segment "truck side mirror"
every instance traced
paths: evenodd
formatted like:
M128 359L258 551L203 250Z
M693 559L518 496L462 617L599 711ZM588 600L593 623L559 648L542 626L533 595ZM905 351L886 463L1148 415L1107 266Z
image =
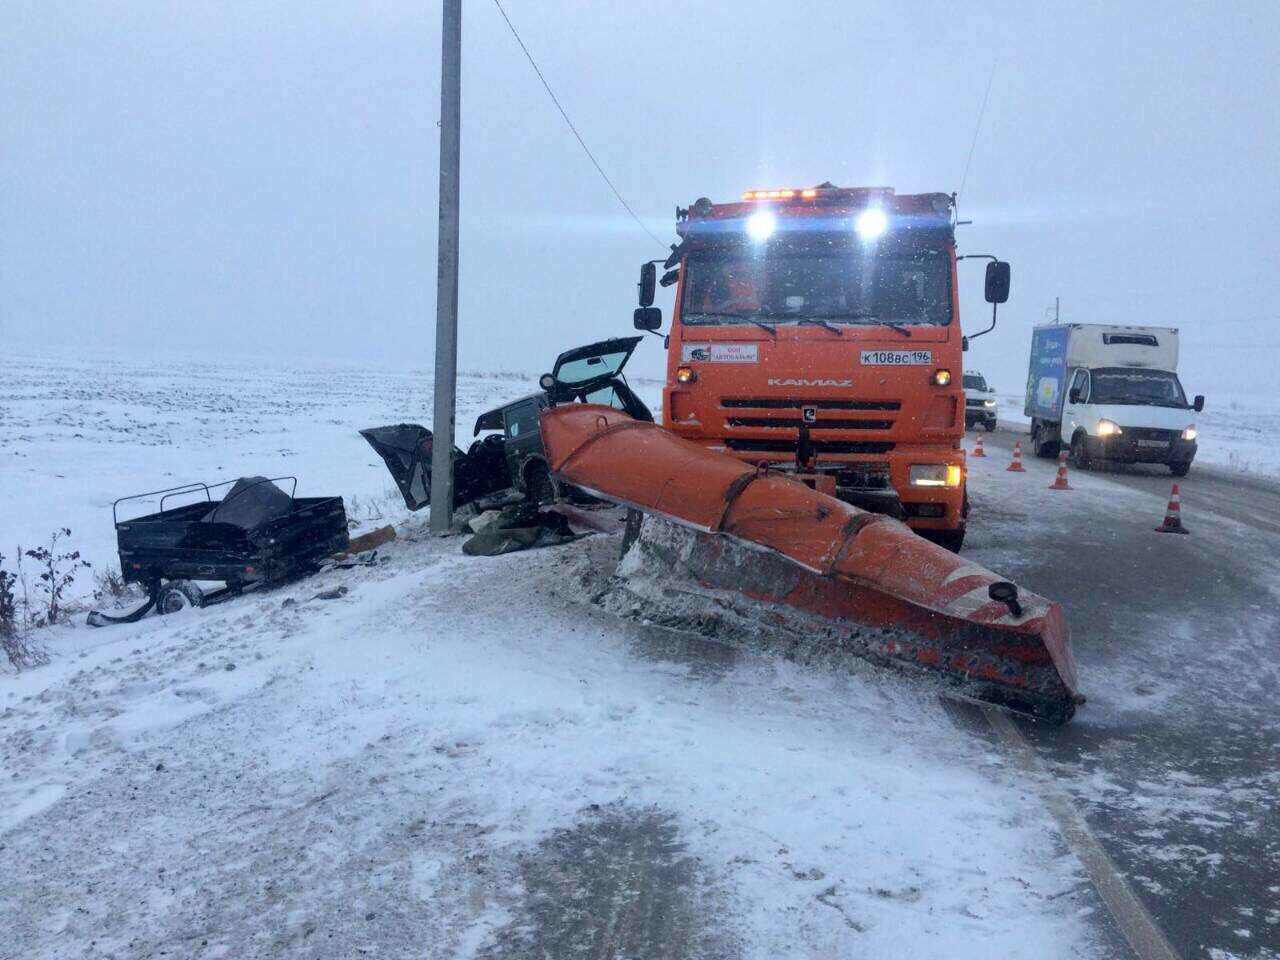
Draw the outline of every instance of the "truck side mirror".
M1008 300L1010 286L1010 266L1008 262L1000 261L993 261L987 265L985 279L985 298L987 302L995 304L1004 303Z
M1069 401L1074 404L1080 402L1081 392L1080 388L1074 386L1069 392Z
M647 262L642 265L640 275L638 302L641 308L650 308L654 301L656 286L656 265L652 262ZM637 323L639 329L653 329L639 327Z
M633 316L633 324L636 329L644 331L655 331L659 329L662 323L662 313L659 308L648 306L642 306L635 310ZM651 293L650 302L653 298Z
M1205 397L1202 395L1196 395L1194 399L1193 406L1194 411L1201 412L1204 407Z
M969 349L969 338L966 336L962 336L961 341L962 352L967 352Z

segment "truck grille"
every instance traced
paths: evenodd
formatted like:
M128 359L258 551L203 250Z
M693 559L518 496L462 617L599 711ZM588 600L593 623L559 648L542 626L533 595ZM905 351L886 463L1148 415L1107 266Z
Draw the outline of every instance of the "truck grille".
M721 403L722 408L793 409L798 410L803 407L811 407L822 410L879 411L899 411L902 405L897 401L883 401L817 398L777 397L765 398L722 398Z
M812 430L848 429L887 430L892 428L894 421L886 420L831 418L807 422L800 419L785 417L728 417L727 422L730 426L745 427L777 428L798 430L801 426L806 425Z
M852 441L812 440L810 446L815 453L875 454L888 452L895 447L895 443L876 441ZM784 453L794 454L798 447L798 440L735 438L729 438L724 441L728 449L741 452Z

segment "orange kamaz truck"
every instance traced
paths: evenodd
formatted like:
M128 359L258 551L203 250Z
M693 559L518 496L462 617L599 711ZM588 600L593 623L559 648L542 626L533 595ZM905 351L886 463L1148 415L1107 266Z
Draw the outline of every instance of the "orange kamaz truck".
M922 535L956 551L964 540L967 512L962 351L968 347L959 322L954 198L942 193L899 195L891 188L839 188L825 183L810 189L749 190L739 202L716 203L704 198L676 212L678 243L667 260L643 264L635 327L655 333L662 325L661 312L653 306L658 263L664 263L663 286L677 286L673 318L666 340L668 364L662 412L663 424L675 434L768 468L793 472L810 484L854 505L897 516ZM1008 299L1009 265L993 257L987 258L986 299L994 305Z

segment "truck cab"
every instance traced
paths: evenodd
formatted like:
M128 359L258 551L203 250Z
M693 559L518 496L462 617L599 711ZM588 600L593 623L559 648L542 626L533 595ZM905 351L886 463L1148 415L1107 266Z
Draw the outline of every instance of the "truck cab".
M676 212L680 242L666 261L663 285L677 286L663 398L664 427L681 437L771 469L791 472L855 505L897 516L920 533L956 550L962 542L966 523L965 456L960 444L965 422L952 198L945 194L897 195L892 188L838 188L826 183L818 188L748 192L740 202L716 203L704 198ZM654 266L645 265L635 326L654 331L662 320L652 303ZM996 264L992 296L1007 297L1008 264Z
M1179 341L1177 328L1091 324L1045 325L1034 329L1025 410L1031 421L1032 445L1037 456L1053 457L1065 446L1076 468L1089 469L1099 461L1166 464L1174 476L1186 476L1197 451L1195 415L1204 408L1203 395L1189 402L1176 371Z

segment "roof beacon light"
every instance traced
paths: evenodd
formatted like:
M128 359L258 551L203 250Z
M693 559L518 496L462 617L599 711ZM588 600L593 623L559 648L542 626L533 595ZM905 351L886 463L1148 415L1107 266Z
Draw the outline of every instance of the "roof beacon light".
M855 226L856 231L864 242L872 242L879 238L885 231L888 225L888 218L880 208L871 207L863 211L856 219Z
M796 191L791 189L776 189L774 190L757 190L744 192L743 197L744 201L759 200L787 200L792 199L796 196Z
M750 215L745 226L749 235L755 242L763 242L769 239L775 231L777 224L776 217L771 211L762 210Z

